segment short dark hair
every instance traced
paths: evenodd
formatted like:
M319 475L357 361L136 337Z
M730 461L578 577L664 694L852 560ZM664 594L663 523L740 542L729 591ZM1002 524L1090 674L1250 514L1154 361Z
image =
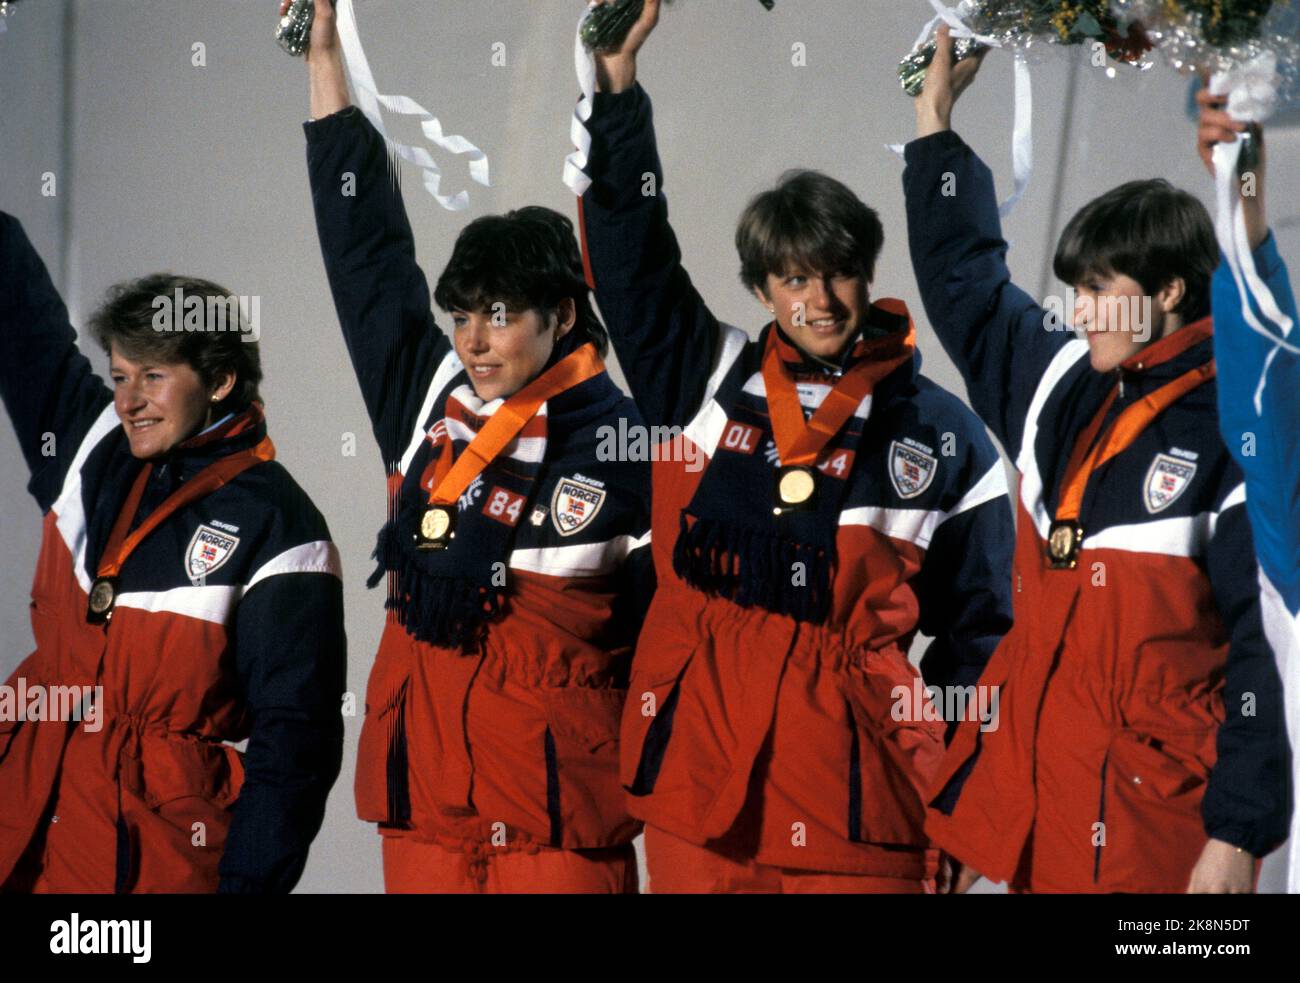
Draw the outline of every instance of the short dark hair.
M1189 323L1210 313L1210 283L1220 258L1213 222L1199 199L1161 179L1126 182L1088 203L1070 221L1060 237L1053 264L1055 274L1064 284L1077 285L1091 275L1120 274L1135 279L1150 296L1176 278L1182 277L1186 291L1175 310Z
M527 206L502 215L484 216L468 224L458 236L451 257L436 286L433 299L443 311L489 312L496 303L504 303L509 311L538 310L547 318L564 298L572 298L577 314L573 330L576 343L591 342L602 357L608 352L608 335L592 307L581 253L576 240L573 223L559 212L540 206Z
M754 197L743 212L734 238L741 261L741 278L746 287L766 290L767 274L781 275L796 265L809 272L829 273L849 269L862 271L870 280L885 239L878 213L859 199L846 185L815 170L792 170L784 173L775 187Z
M242 410L252 402L261 400L259 387L262 377L258 342L252 337L238 298L225 287L205 279L168 273L156 273L110 286L98 310L91 317L87 327L102 349L111 356L114 345L120 354L133 361L151 361L160 364L187 364L196 371L205 385L211 386L228 371L237 377L229 395L215 407L223 413ZM204 299L204 330L188 330L183 324L184 311L172 311L177 290L187 299L196 296ZM238 323L210 323L206 312L219 310L222 320L234 312ZM171 315L167 328L159 328L160 301L166 301ZM208 299L225 302L208 304Z

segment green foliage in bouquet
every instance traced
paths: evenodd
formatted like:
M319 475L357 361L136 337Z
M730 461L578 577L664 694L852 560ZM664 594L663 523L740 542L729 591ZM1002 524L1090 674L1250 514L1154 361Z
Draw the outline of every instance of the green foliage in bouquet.
M1168 7L1176 8L1171 13L1179 11L1200 16L1202 34L1206 42L1217 47L1233 45L1254 38L1259 34L1261 24L1274 5L1273 0L1165 0Z
M1099 41L1104 43L1111 56L1124 61L1134 61L1149 48L1142 38L1122 31L1109 0L963 0L957 9L965 24L977 34L995 40L999 46L1023 48L1038 42L1068 45ZM935 54L935 42L931 40L914 50L901 62L899 70L900 82L909 95L918 95L922 88L926 71ZM959 61L975 52L980 46L969 39L957 39L954 54Z

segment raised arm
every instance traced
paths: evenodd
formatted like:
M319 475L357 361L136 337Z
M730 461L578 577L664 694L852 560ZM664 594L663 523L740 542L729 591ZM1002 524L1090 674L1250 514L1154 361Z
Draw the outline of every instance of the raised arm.
M584 250L597 300L633 397L649 425L682 425L698 411L720 347L720 327L683 268L680 248L670 223L649 98L636 81L636 54L657 21L660 0L648 0L643 14L619 52L597 56L598 88L589 127L593 140L588 171L593 183L580 201L579 214Z
M972 405L1015 458L1032 398L1053 357L1074 337L1061 318L1044 310L1031 296L1011 283L991 172L950 127L953 105L978 72L978 57L952 65L951 42L946 25L939 32L939 50L927 73L924 92L917 99L917 139L907 145L904 180L911 258L926 313L943 346L963 375Z
M1220 427L1226 445L1245 475L1246 503L1261 567L1291 612L1300 609L1300 399L1300 355L1279 346L1249 327L1242 310L1243 300L1226 259L1221 259L1212 286ZM1276 237L1269 232L1264 203L1265 175L1263 131L1253 134L1261 145L1261 160L1238 189L1254 265L1282 313L1300 326L1300 315L1286 265L1279 253ZM1213 175L1212 155L1214 144L1234 140L1247 126L1229 117L1223 99L1202 91L1196 96L1202 108L1197 137L1199 154ZM1288 340L1293 346L1300 341L1300 332L1294 326Z
M0 392L30 472L29 490L44 512L54 502L79 444L113 398L110 390L93 371L87 358L79 351L68 313L44 265L16 217L0 212Z
M305 124L309 176L320 244L338 317L381 452L390 467L400 458L418 422L416 418L438 364L451 352L451 343L433 321L428 283L416 262L414 242L394 168L382 137L349 99L331 2L318 3L308 56L313 121Z

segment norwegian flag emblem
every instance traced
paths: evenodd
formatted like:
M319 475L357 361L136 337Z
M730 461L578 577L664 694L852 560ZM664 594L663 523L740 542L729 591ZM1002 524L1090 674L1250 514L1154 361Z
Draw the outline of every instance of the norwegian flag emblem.
M187 575L192 579L198 579L211 574L229 560L240 542L239 538L206 525L200 525L191 540L187 550L185 566Z
M919 496L930 486L938 469L938 463L935 457L916 448L896 441L891 441L888 471L890 480L900 498L909 499Z
M1167 508L1184 493L1191 482L1197 470L1197 464L1161 453L1156 455L1148 471L1144 487L1144 504L1149 514L1155 514Z
M551 517L557 532L562 536L572 535L592 521L599 511L606 497L606 491L574 478L562 478L557 484L551 500Z

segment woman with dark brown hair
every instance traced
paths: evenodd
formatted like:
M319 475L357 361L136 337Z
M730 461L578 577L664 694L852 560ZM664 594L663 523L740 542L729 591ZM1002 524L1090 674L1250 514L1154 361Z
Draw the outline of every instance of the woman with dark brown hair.
M631 893L638 888L632 841L640 828L627 812L618 773L619 728L634 641L653 586L649 558L649 466L609 437L642 429L638 412L605 371L606 332L593 312L571 221L536 205L477 219L463 229L431 296L451 325L440 330L383 137L350 100L331 3L317 3L307 59L313 120L305 126L309 177L325 266L344 337L387 470L390 520L381 533L375 584L387 573L389 615L369 679L356 774L357 814L380 832L386 889L392 893Z

